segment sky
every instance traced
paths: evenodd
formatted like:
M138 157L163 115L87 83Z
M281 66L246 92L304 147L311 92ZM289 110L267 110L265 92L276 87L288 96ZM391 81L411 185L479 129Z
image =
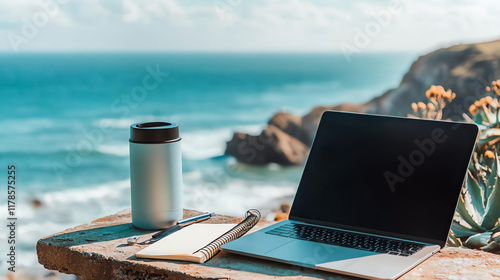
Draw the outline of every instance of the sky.
M338 0L318 1L288 0L186 0L182 1L166 0L135 1L131 0L26 0L20 1L0 0L0 52L22 52L45 51L57 52L118 51L255 52L337 52L352 53L386 51L400 51L423 52L459 43L479 42L500 39L500 6L497 1L483 0L421 0L417 1L381 0L360 0L354 1Z

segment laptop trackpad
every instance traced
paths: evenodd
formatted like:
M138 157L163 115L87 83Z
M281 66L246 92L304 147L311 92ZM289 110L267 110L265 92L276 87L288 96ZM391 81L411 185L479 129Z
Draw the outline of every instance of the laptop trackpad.
M323 244L309 241L295 240L266 253L267 257L285 260L291 263L304 266L313 267L317 264L329 262L342 261L352 259L353 261L357 258L375 254L375 253L336 246ZM345 266L351 264L350 262L345 262Z

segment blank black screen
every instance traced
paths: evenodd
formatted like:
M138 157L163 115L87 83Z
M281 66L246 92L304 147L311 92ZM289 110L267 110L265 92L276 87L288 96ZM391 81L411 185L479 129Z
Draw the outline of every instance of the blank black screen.
M391 117L327 111L323 114L293 205L290 215L292 219L315 221L349 229L363 229L373 233L385 233L397 237L414 237L418 240L435 240L445 242L478 132L476 125L470 124Z

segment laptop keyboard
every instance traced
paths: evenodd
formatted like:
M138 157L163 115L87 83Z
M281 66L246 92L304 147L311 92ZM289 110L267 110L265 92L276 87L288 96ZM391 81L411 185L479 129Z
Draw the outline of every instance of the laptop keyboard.
M320 227L302 224L294 224L287 224L266 232L266 233L285 237L322 243L363 250L380 253L384 253L402 256L409 256L417 252L422 249L424 245L416 243L401 241L385 238L372 236L337 230L329 228Z

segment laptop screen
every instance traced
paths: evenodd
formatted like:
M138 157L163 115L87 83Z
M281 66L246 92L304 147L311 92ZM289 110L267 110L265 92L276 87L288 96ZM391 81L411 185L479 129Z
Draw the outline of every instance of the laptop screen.
M323 115L295 197L290 215L291 219L306 221L348 229L357 230L403 238L411 237L415 240L426 242L437 241L441 244L446 240L460 192L477 135L477 126L472 124L402 118L328 111Z

